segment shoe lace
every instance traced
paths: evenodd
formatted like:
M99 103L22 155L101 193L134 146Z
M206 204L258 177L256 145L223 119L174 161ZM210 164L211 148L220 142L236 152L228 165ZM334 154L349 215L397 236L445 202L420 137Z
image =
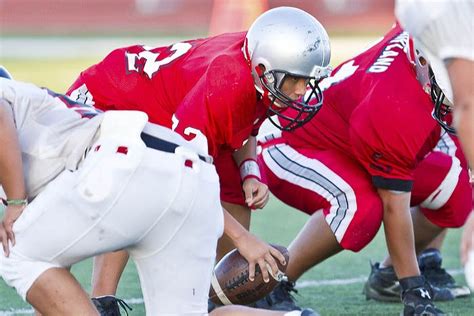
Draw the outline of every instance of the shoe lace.
M128 312L128 311L132 311L134 309L126 303L123 299L117 298L116 299L117 303L125 312L127 316L129 315Z

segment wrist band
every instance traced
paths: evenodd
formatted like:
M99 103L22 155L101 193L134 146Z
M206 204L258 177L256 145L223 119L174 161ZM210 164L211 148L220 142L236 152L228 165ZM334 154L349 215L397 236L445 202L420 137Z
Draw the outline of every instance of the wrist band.
M2 197L2 201L5 206L13 205L13 206L17 205L17 206L21 205L25 206L28 205L28 201L25 197L25 199L3 199Z
M245 160L240 164L239 169L242 182L249 178L254 178L260 181L261 177L259 167L257 161L254 159L250 158Z

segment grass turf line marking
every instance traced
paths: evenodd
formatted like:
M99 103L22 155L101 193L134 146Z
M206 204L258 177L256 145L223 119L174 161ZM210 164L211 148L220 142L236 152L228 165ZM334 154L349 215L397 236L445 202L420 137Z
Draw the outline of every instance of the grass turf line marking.
M315 280L304 280L297 282L296 288L300 289L303 288L319 287L324 286L336 286L353 284L366 282L368 276L359 276L359 277L344 279ZM33 309L22 308L20 309L13 309L0 311L0 316L28 315L30 315L34 313ZM139 305L144 303L143 298L132 298L130 299L125 299L125 302L130 305ZM448 270L449 273L454 276L458 275L463 274L463 270L458 269L456 270Z

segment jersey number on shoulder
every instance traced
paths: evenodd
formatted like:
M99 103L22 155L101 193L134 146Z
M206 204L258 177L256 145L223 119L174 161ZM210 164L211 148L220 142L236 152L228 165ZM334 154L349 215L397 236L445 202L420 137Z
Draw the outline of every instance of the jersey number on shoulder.
M341 66L336 73L332 73L331 76L321 81L319 85L322 91L323 91L334 85L339 83L353 75L355 73L359 66L358 65L354 65L354 60L350 60Z
M174 43L171 48L171 54L168 56L160 60L157 60L160 54L152 52L153 48L148 47L144 45L144 51L138 53L130 53L126 52L127 64L127 69L130 73L132 71L139 72L143 72L147 74L150 79L151 79L161 66L168 64L180 57L189 51L192 46L188 43Z

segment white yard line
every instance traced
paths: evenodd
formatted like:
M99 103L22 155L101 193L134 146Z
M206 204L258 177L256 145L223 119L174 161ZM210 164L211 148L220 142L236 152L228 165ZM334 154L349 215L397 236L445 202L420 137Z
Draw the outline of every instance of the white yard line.
M300 289L303 288L314 288L324 286L337 286L353 284L362 283L367 280L367 276L359 276L359 277L343 279L314 280L303 280L298 282L296 288ZM33 314L33 309L23 308L20 309L0 310L0 316L28 315ZM138 305L143 304L143 298L131 298L129 299L125 299L125 302L130 305ZM464 270L459 269L455 270L447 270L453 276L462 274Z
M296 289L303 288L310 288L324 286L333 286L346 285L360 283L364 283L367 279L367 275L361 276L352 278L342 279L315 280L305 280L299 281L296 285ZM462 269L451 270L447 269L449 273L454 276L459 275L464 273Z

